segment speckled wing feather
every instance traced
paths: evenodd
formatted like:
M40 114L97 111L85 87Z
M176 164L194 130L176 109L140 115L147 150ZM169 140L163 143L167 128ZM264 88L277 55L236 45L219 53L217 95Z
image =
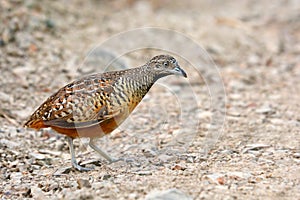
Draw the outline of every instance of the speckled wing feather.
M38 122L41 123L40 115L41 116L43 125L48 126L55 126L65 128L78 128L91 126L99 123L107 119L115 118L124 108L124 105L115 103L111 97L115 90L114 84L118 82L122 78L122 74L126 71L120 71L118 72L110 72L102 74L97 74L89 76L73 82L60 89L59 91L48 98L36 111L25 125L35 128L33 124Z

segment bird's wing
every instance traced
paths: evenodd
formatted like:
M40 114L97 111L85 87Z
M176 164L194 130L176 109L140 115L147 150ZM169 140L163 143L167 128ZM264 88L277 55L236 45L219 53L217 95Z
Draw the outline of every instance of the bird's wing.
M85 128L93 126L101 123L105 121L111 119L115 119L113 118L117 117L120 112L115 112L117 113L107 116L106 116L102 118L90 120L83 121L77 122L70 122L64 119L56 119L48 121L45 121L44 124L48 126L53 126L67 129L80 128Z
M124 109L123 105L113 106L110 105L110 95L114 90L113 85L116 81L117 77L109 76L104 76L101 74L83 78L79 80L69 84L62 88L56 93L48 98L32 116L33 120L41 118L43 119L43 123L47 126L54 126L64 128L82 128L89 127L109 119L112 119L118 116Z
M71 114L65 117L53 119L53 120L44 121L44 124L48 126L54 126L68 129L71 128L86 128L103 122L107 120L116 118L119 116L123 109L119 107L104 114L103 115L103 110L107 110L105 105L98 109L94 109L93 107L85 108L84 114L77 117L76 118L76 114ZM93 113L91 114L88 113Z

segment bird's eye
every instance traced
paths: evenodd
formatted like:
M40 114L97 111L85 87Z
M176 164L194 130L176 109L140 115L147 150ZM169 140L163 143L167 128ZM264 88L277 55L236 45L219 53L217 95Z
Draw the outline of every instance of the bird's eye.
M164 62L164 66L166 67L170 64L168 62Z

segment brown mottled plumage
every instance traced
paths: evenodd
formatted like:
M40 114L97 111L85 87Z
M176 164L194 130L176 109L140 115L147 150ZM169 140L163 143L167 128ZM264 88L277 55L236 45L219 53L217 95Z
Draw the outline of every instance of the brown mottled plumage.
M160 55L153 58L143 66L125 70L100 73L84 77L71 83L60 89L56 93L52 95L32 114L29 120L25 123L25 127L33 128L37 129L49 127L62 134L68 136L73 166L79 170L90 170L77 164L73 147L73 139L79 137L91 137L89 145L108 160L112 161L114 160L94 144L94 138L98 138L110 133L122 123L134 109L146 94L157 79L162 77L173 74L187 77L186 73L180 68L176 60L172 57L168 55Z

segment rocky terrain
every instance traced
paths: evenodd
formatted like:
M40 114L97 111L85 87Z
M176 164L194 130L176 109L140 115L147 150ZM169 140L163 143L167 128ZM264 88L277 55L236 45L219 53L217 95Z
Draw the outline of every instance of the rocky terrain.
M249 0L245 1L137 1L131 0L109 1L101 0L81 1L77 0L71 1L1 0L0 5L0 143L0 199L156 199L160 196L185 199L300 199L300 39L300 3L296 0L278 1L274 2ZM31 113L50 95L62 86L83 75L110 70L129 68L143 65L150 57L163 53L169 53L175 56L188 75L188 79L177 77L166 77L156 84L128 120L109 136L99 139L98 144L110 154L125 160L110 164L86 146L88 139L75 140L77 158L81 165L95 167L94 171L80 172L71 168L69 150L65 137L47 129L40 131L26 129L22 126ZM190 48L193 43L202 50ZM116 49L105 49L110 45ZM152 45L159 48L145 48Z

